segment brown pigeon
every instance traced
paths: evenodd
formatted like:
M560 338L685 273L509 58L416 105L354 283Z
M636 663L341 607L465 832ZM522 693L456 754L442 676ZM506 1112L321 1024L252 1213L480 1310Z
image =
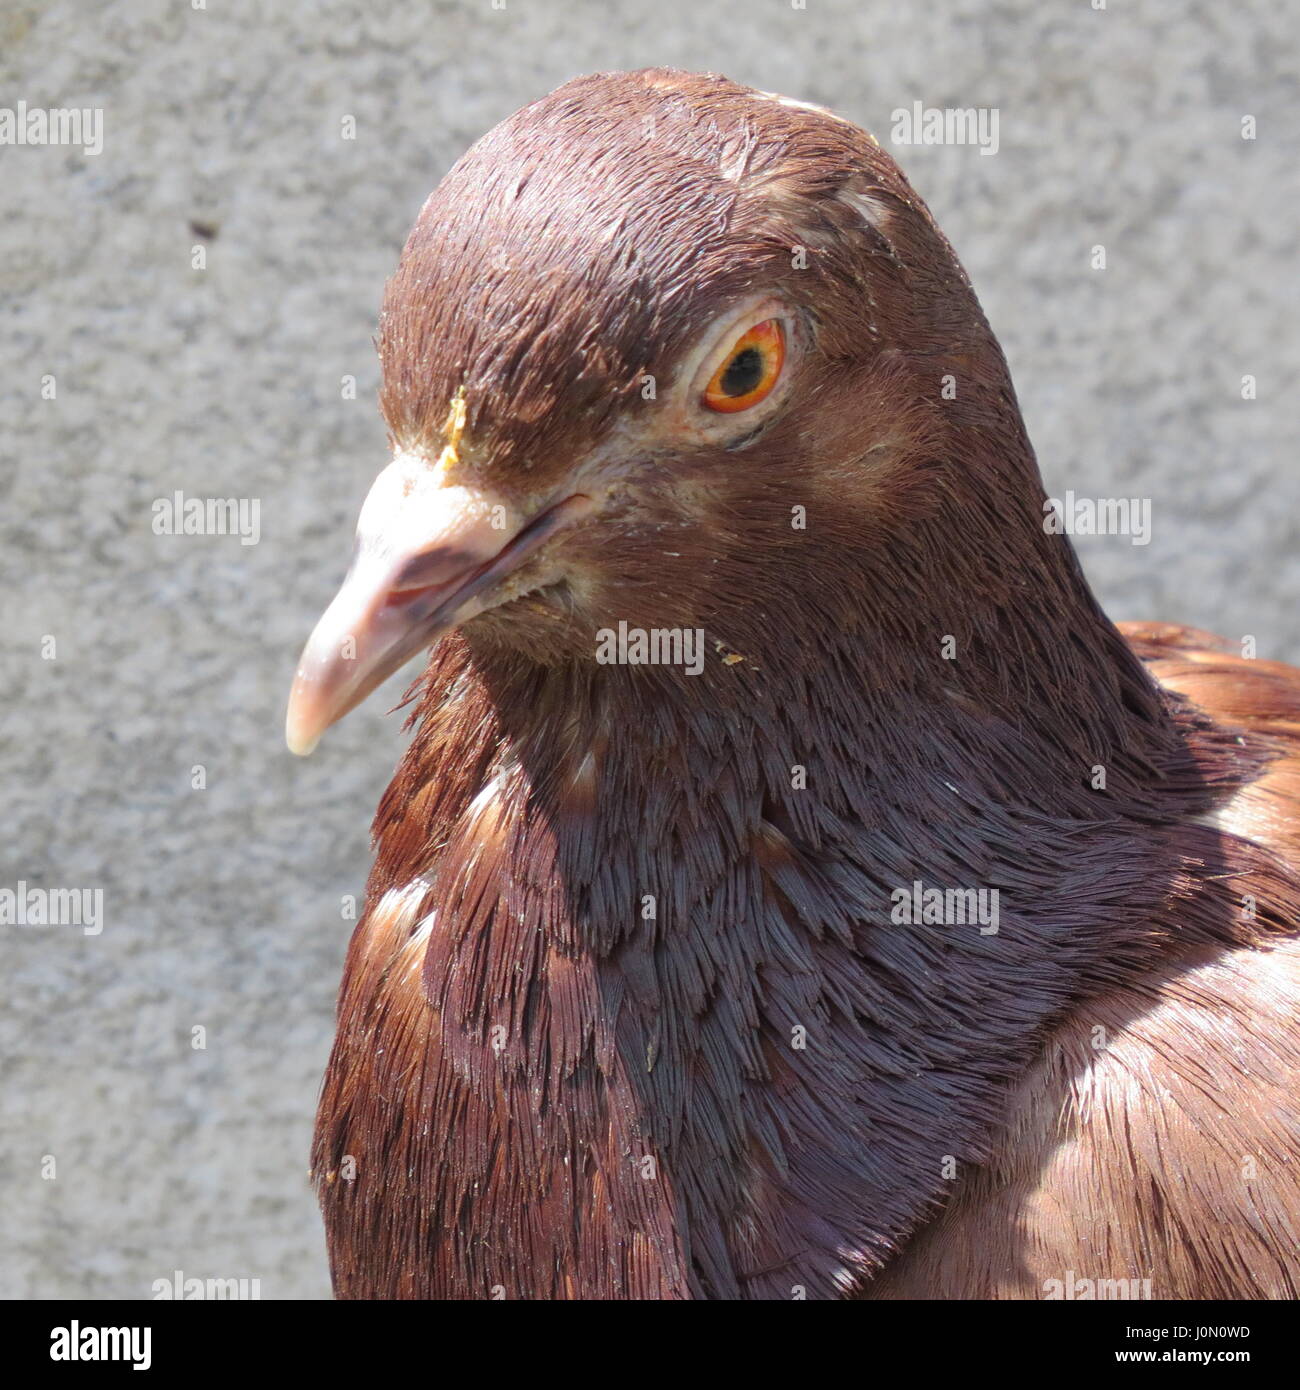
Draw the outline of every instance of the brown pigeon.
M394 454L362 508L353 567L305 650L289 706L288 742L299 753L408 659L427 650L408 751L379 808L365 914L351 943L313 1149L337 1295L352 1298L727 1299L874 1298L1296 1297L1300 1280L1300 1117L1294 1001L1300 993L1300 671L1239 655L1199 631L1108 622L1050 512L1001 350L949 245L890 157L865 132L827 112L711 76L652 70L578 78L496 127L459 161L424 205L387 292L381 320L382 406Z

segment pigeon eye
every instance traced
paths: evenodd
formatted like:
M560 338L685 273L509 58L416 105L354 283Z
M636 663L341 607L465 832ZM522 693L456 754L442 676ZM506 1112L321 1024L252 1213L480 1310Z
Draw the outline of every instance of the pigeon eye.
M767 397L779 379L785 358L785 335L781 319L773 318L756 324L739 337L703 392L702 402L708 409L723 413L733 413L748 409Z

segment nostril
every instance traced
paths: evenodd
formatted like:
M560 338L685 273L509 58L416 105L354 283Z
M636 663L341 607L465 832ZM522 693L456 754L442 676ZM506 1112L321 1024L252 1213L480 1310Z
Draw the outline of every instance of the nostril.
M462 581L471 573L492 561L495 556L460 548L439 548L414 557L404 566L391 586L391 591L396 594L405 594L444 586L453 580Z

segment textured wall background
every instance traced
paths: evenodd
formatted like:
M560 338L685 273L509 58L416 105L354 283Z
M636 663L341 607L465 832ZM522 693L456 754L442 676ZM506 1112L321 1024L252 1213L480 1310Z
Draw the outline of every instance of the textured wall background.
M0 146L0 490L3 506L0 700L6 804L0 883L103 888L105 929L0 927L6 982L0 1015L1 1294L145 1297L168 1274L260 1278L263 1297L320 1297L329 1292L323 1243L305 1175L311 1120L346 938L339 901L363 890L369 817L403 740L381 697L354 714L304 763L283 751L282 713L298 649L345 567L357 505L385 456L371 340L382 286L424 196L466 144L515 108L581 71L660 64L706 69L834 108L888 140L891 110L912 104L997 107L1001 150L919 147L894 151L962 255L1009 356L1050 491L1152 499L1152 544L1111 537L1084 546L1085 564L1115 617L1165 617L1257 637L1260 655L1298 659L1295 434L1283 434L1298 374L1293 175L1299 162L1293 7L1260 0L1235 5L958 0L910 6L857 0L655 1L290 4L0 0L0 105L102 107L104 151ZM152 502L175 492L261 499L261 541L153 534ZM1259 400L1241 400L1242 375L1257 375ZM357 377L357 400L339 398L343 375ZM1099 242L1109 268L1089 268Z

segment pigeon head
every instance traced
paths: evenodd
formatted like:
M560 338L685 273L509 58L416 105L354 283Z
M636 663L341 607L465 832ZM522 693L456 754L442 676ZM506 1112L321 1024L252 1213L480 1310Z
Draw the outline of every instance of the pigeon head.
M304 651L287 720L290 746L301 753L387 676L454 628L467 628L475 642L542 664L596 661L596 632L616 626L701 630L722 659L768 660L775 631L802 617L806 629L899 636L952 629L936 605L957 590L996 606L1046 564L1039 483L1001 354L951 248L890 157L862 130L826 112L713 77L652 70L579 78L501 123L454 166L424 206L387 291L381 319L382 405L394 454L363 506L352 570ZM1019 534L998 568L985 563L990 540Z

